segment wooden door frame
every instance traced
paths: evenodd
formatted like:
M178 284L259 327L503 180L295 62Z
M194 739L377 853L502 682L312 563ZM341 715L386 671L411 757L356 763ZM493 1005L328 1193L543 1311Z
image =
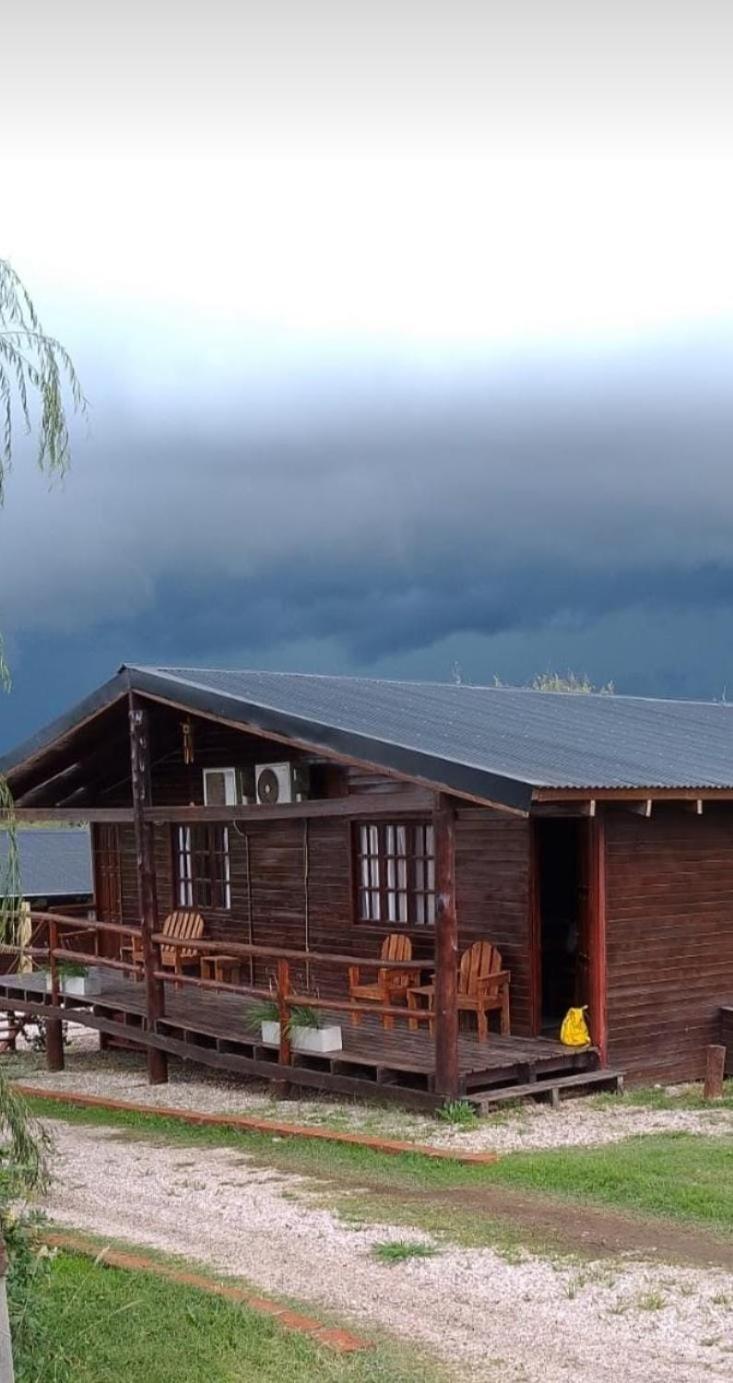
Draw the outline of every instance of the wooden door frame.
M588 1014L592 1040L599 1052L602 1065L606 1065L608 1040L607 1021L607 951L606 947L605 824L602 814L580 820L581 834L581 849L586 853L582 871L587 881L585 929L585 941L588 957ZM529 894L528 901L528 941L530 953L530 1021L532 1034L540 1037L542 1024L542 930L541 926L539 833L543 818L531 818L530 824Z
M588 851L587 860L588 893L587 900L586 934L589 961L588 982L589 1025L593 1042L599 1052L602 1066L607 1064L608 1033L607 1005L606 880L605 820L601 814L587 821L584 848Z

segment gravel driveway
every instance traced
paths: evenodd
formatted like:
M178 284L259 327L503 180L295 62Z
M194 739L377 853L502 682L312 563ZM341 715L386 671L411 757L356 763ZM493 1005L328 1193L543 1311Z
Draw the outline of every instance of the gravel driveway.
M170 1252L247 1279L266 1291L288 1295L337 1313L357 1326L371 1323L423 1344L454 1366L457 1379L526 1383L576 1383L580 1377L599 1383L692 1383L731 1377L733 1370L733 1280L721 1272L632 1264L556 1265L535 1257L511 1263L489 1250L442 1249L436 1257L388 1267L371 1258L370 1245L383 1239L428 1237L389 1228L347 1229L326 1210L307 1203L307 1182L296 1176L261 1169L237 1151L151 1144L114 1131L53 1122L55 1182L45 1208L56 1222Z

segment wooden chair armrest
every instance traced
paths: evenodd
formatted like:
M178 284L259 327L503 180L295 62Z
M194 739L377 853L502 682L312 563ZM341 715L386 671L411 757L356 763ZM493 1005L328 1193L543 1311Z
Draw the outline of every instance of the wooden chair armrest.
M477 986L477 996L483 997L495 984L504 989L510 983L511 971L502 971L479 979Z
M422 967L417 964L413 965L406 965L404 970L396 971L385 971L385 977L387 984L391 987L405 987L413 984L416 976L419 978Z

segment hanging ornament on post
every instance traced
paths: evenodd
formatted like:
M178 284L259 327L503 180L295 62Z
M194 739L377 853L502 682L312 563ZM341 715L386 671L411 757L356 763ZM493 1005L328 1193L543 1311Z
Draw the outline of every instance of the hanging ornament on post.
M193 726L188 720L181 723L183 751L183 760L185 765L190 765L194 763L194 743Z

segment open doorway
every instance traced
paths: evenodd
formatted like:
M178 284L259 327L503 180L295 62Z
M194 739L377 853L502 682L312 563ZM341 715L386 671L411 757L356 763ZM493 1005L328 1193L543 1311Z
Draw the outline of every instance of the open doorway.
M564 818L537 822L537 848L539 923L541 970L540 1026L542 1034L556 1036L563 1017L570 1006L587 1003L588 965L585 945L587 900L586 871L587 822L581 819Z

